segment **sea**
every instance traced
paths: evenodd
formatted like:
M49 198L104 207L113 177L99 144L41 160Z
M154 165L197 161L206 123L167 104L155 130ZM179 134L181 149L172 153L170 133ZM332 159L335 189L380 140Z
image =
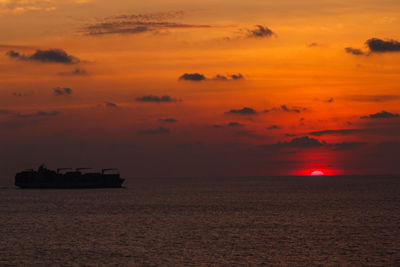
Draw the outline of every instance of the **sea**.
M310 177L243 177L149 178L128 178L123 189L28 190L15 188L11 181L0 188L0 266L400 266L400 176L332 176Z

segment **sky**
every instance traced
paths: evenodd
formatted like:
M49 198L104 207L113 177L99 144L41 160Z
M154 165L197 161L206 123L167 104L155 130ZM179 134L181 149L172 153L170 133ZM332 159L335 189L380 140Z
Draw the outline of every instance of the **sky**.
M18 171L45 163L51 168L66 167L117 167L125 177L310 175L311 171L320 170L327 174L387 174L400 173L400 45L400 2L396 0L320 0L243 1L233 0L174 1L36 0L0 0L0 169L6 178Z

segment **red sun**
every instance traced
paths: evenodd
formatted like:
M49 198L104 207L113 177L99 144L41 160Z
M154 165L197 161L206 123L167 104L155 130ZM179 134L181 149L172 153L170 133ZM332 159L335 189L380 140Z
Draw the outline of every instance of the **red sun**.
M325 175L324 172L323 172L319 170L316 170L311 172L311 176L324 176Z

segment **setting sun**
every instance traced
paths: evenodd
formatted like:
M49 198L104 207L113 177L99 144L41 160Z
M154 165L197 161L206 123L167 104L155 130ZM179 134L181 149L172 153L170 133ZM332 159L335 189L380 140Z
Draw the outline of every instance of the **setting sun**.
M317 170L316 170L312 172L311 175L312 176L324 176L325 175L324 172Z

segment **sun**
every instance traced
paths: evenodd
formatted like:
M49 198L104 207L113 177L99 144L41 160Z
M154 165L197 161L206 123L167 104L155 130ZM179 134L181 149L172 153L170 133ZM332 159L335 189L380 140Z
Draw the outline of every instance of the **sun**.
M324 176L325 175L324 172L323 172L319 170L316 170L311 172L311 176Z

